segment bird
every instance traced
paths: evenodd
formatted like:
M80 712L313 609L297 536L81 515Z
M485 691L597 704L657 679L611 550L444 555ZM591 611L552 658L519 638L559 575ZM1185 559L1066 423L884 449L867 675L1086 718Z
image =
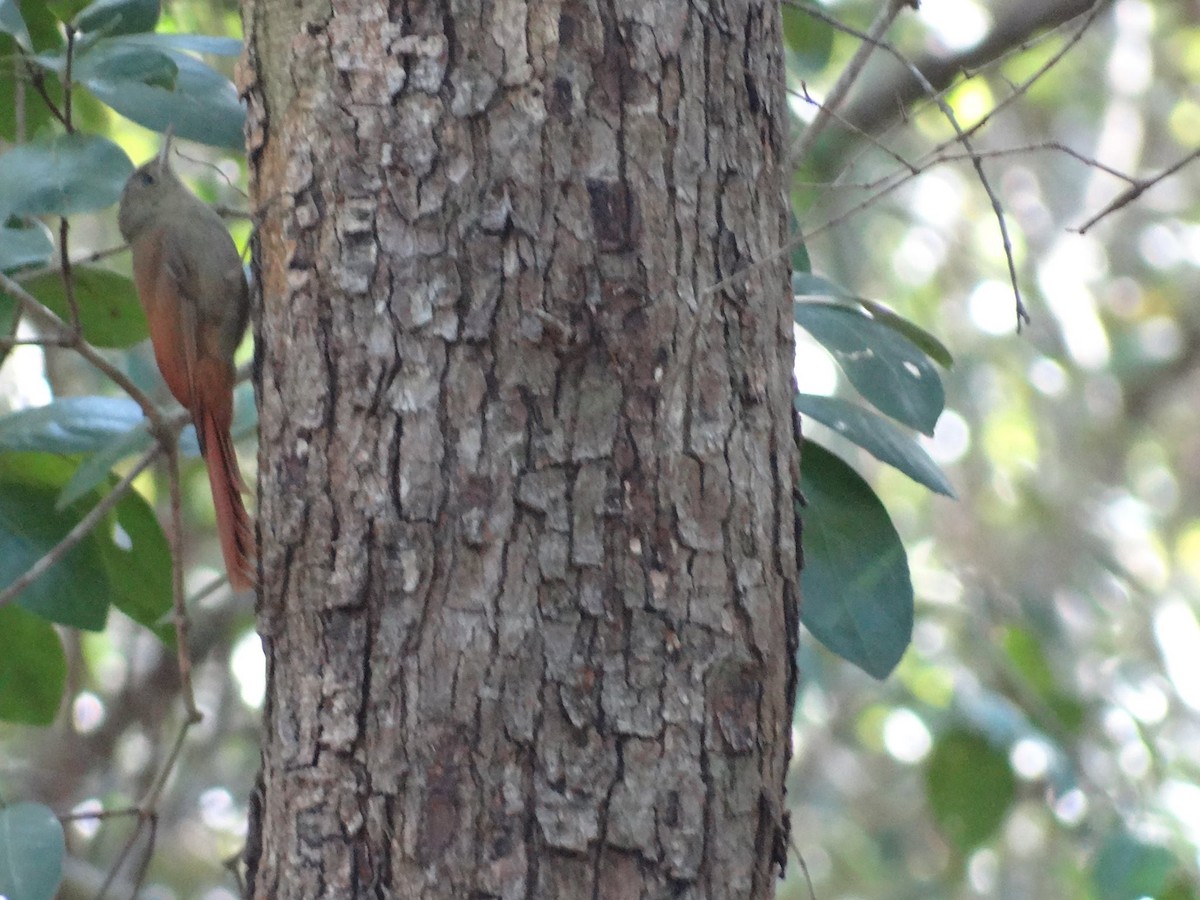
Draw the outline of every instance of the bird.
M218 533L230 585L237 591L254 586L255 541L251 520L240 495L248 490L241 476L231 434L235 374L234 353L246 329L249 313L249 292L240 256L221 218L183 183L168 164L172 138L168 129L159 155L134 170L123 189L118 210L118 228L131 249L135 287L146 317L157 366L174 398L190 413L208 473L216 516Z

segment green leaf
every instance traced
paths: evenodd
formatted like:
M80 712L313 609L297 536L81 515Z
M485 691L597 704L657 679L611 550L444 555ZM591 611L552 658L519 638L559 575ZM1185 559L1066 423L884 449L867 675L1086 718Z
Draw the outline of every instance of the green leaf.
M794 273L811 273L811 263L806 244L802 239L801 228L794 210L789 212L789 240L793 242L791 256L791 266ZM797 277L793 274L793 280Z
M46 6L61 23L68 24L73 22L77 14L88 6L88 0L46 0Z
M171 92L175 89L179 67L169 56L152 48L127 43L123 38L100 39L80 55L74 72L76 80L85 83L93 81L123 82L127 81L156 86Z
M0 338L10 338L15 335L20 318L20 309L17 303L6 295L0 294ZM12 348L0 347L0 365L2 365Z
M170 50L162 50L179 68L174 90L130 80L98 78L84 79L83 83L100 100L122 115L144 126L161 132L171 125L176 136L210 145L240 150L244 149L243 126L245 111L231 82L215 70L186 53Z
M17 0L32 41L32 49L37 53L60 46L66 42L58 22L43 0Z
M128 35L121 38L126 45L166 49L182 50L219 56L236 57L240 55L243 43L237 38L192 34L158 33L148 33L136 35Z
M0 271L8 273L27 267L45 265L54 254L54 245L47 227L36 219L28 228L0 228Z
M0 451L29 451L72 454L96 452L109 446L111 441L141 424L143 417L142 409L128 397L83 396L58 399L44 406L19 411L0 417Z
M20 46L28 51L32 49L32 41L20 8L15 0L0 0L0 31L13 37Z
M926 791L934 819L940 831L955 848L964 855L991 837L1003 821L1015 799L1016 782L1005 752L992 746L985 737L973 731L958 728L939 737L927 762L925 771Z
M114 143L100 136L79 132L38 139L12 149L0 157L0 220L10 216L67 215L105 208L116 202L133 167L125 153Z
M18 142L18 102L17 79L12 65L0 65L0 139L11 144L23 143L31 138L47 131L53 119L45 100L35 91L24 85L21 94L24 111L22 140ZM0 34L0 59L11 59L16 55L17 45L11 36ZM61 91L56 80L50 79L45 85L46 92L56 101L61 98ZM22 70L19 76L23 82L28 78Z
M911 639L913 619L913 591L904 548L884 507L866 482L848 465L820 445L805 440L801 460L801 484L808 504L797 511L803 522L804 566L801 572L802 596L801 621L824 646L881 680L895 668Z
M929 357L909 340L889 327L857 311L835 303L809 301L794 303L794 319L832 354L851 382L865 399L881 411L926 434L931 434L944 406L944 392L940 377Z
M1123 829L1117 829L1103 844L1093 864L1092 875L1098 900L1137 900L1137 898L1157 896L1178 864L1174 855L1167 847L1141 842Z
M1057 718L1059 723L1073 734L1078 732L1085 719L1086 711L1081 702L1061 689L1050 668L1042 643L1034 633L1023 628L1007 627L1002 632L1000 645L1018 675Z
M800 74L818 72L826 66L832 53L834 33L831 26L805 13L802 9L784 4L782 12L784 45L788 52L789 67Z
M114 591L113 604L129 617L153 630L158 630L161 621L172 606L172 572L170 548L155 513L140 494L131 491L116 507L119 540L108 543L106 549Z
M905 337L946 369L953 367L953 357L943 343L931 334L877 301L864 298L857 298L857 302L869 312L874 320L887 326Z
M53 722L60 704L66 678L66 658L60 639L52 625L41 618L15 605L0 606L0 720L33 725L47 725Z
M106 348L128 348L148 337L147 323L132 279L103 268L77 266L72 269L74 290L84 337L95 346ZM64 283L60 273L50 272L22 283L25 289L62 318L69 322L69 310Z
M134 427L111 438L93 454L85 458L64 488L56 503L56 508L64 508L93 490L107 479L114 466L123 459L146 452L154 442L144 419Z
M0 453L0 588L10 585L63 539L100 497L94 494L60 511L55 509L55 500L70 477L73 463L48 454ZM50 621L87 630L102 630L113 594L103 542L113 540L100 525L66 553L52 567L22 591L17 601L20 606Z
M0 895L15 900L53 900L57 893L62 877L63 862L65 854L65 840L61 823L48 807L35 803L19 803L0 809Z
M794 406L802 414L820 422L870 453L882 462L892 466L936 493L954 497L954 492L946 476L916 441L887 419L842 399L801 393L795 393Z
M103 32L108 35L128 34L153 31L158 21L160 10L158 0L96 0L76 15L74 23L81 32Z
M872 318L904 336L947 370L953 366L953 357L945 346L934 336L879 302L855 295L828 279L812 274L810 270L797 270L792 277L792 292L799 296L820 296L841 299L855 303L870 313Z
M792 276L792 292L798 296L810 296L828 297L852 300L858 300L855 295L831 281L808 270L795 270Z

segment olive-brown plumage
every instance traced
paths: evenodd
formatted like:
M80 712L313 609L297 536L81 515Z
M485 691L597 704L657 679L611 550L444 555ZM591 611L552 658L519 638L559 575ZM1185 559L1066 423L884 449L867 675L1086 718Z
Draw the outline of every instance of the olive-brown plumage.
M168 165L169 135L159 156L137 169L129 178L121 198L118 217L120 232L131 245L135 285L146 315L157 364L172 394L191 414L209 474L221 546L231 585L239 590L253 584L254 539L250 520L241 497L244 487L231 437L234 353L245 330L249 311L249 295L239 254L220 217L181 182Z

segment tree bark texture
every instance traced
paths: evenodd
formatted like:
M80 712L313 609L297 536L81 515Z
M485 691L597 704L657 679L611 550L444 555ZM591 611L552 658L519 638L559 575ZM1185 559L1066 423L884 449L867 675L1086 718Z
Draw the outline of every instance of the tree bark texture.
M258 227L261 587L259 612L269 677L260 793L255 797L247 861L251 895L260 898L436 897L505 898L769 897L787 847L784 790L794 695L798 586L793 507L797 459L790 406L793 345L781 161L786 121L777 0L332 0L250 0L244 11L249 56L242 72Z

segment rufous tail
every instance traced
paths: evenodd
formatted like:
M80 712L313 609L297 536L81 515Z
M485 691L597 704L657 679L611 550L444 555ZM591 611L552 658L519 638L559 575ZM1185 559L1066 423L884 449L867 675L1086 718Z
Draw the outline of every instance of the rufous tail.
M255 556L253 527L241 496L246 487L241 477L229 428L221 428L210 411L202 412L203 436L202 443L216 515L218 534L230 584L236 591L253 587L255 579L253 561Z

